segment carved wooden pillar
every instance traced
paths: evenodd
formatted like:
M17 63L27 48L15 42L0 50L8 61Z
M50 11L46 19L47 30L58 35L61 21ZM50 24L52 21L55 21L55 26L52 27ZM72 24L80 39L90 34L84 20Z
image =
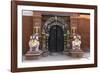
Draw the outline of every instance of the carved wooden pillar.
M64 53L67 54L69 54L70 49L72 49L72 42L73 34L74 36L77 32L78 19L79 14L77 13L71 13L70 16L70 29L71 30L67 31L67 46L66 44L67 48L64 49Z
M77 13L73 13L70 17L71 30L71 34L74 35L77 33L78 20L78 18L79 14Z
M41 43L41 21L42 15L41 17L41 12L37 11L33 11L33 34L38 33L39 37L39 42ZM39 47L41 48L41 44L40 45Z
M41 33L41 13L37 11L33 11L33 35L35 33L39 33L40 36Z

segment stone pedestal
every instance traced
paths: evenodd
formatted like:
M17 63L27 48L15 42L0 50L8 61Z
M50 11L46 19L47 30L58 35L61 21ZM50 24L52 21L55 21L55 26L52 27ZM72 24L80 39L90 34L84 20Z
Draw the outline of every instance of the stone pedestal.
M71 56L75 58L82 58L84 53L81 49L71 49L70 52Z
M33 52L28 51L25 55L25 59L29 60L32 59L37 59L41 56L42 52L43 51L31 51Z
M68 56L70 56L70 49L67 49L62 53Z
M43 52L42 55L43 57L47 57L49 54L48 50L47 52Z

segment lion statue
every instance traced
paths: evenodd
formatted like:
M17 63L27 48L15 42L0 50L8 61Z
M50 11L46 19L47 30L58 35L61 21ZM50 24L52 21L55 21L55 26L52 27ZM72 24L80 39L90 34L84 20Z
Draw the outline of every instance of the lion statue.
M30 36L29 44L30 50L31 51L39 51L39 43L40 45L39 41L39 37L37 33L35 34Z

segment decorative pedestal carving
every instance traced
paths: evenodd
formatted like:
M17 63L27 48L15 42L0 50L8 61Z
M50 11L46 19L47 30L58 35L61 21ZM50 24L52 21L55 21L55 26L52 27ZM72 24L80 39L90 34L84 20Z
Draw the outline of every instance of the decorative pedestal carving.
M63 54L66 54L64 55L70 56L70 49L66 50L64 50Z
M28 51L25 55L25 59L37 59L41 56L42 52L43 51Z
M48 50L43 50L42 56L45 57L47 57L49 54Z
M70 50L70 53L72 57L77 58L82 58L84 53L81 49L74 49Z

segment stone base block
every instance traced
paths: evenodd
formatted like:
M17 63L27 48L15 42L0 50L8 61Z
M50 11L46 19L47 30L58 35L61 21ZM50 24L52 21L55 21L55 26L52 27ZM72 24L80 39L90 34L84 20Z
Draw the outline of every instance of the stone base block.
M41 56L42 52L43 51L31 51L33 52L28 51L25 55L25 59L29 60L36 59L37 59Z
M42 55L44 57L46 57L50 54L47 52L43 52Z
M77 58L82 58L84 53L81 49L74 49L73 51L73 48L70 52L72 57Z

